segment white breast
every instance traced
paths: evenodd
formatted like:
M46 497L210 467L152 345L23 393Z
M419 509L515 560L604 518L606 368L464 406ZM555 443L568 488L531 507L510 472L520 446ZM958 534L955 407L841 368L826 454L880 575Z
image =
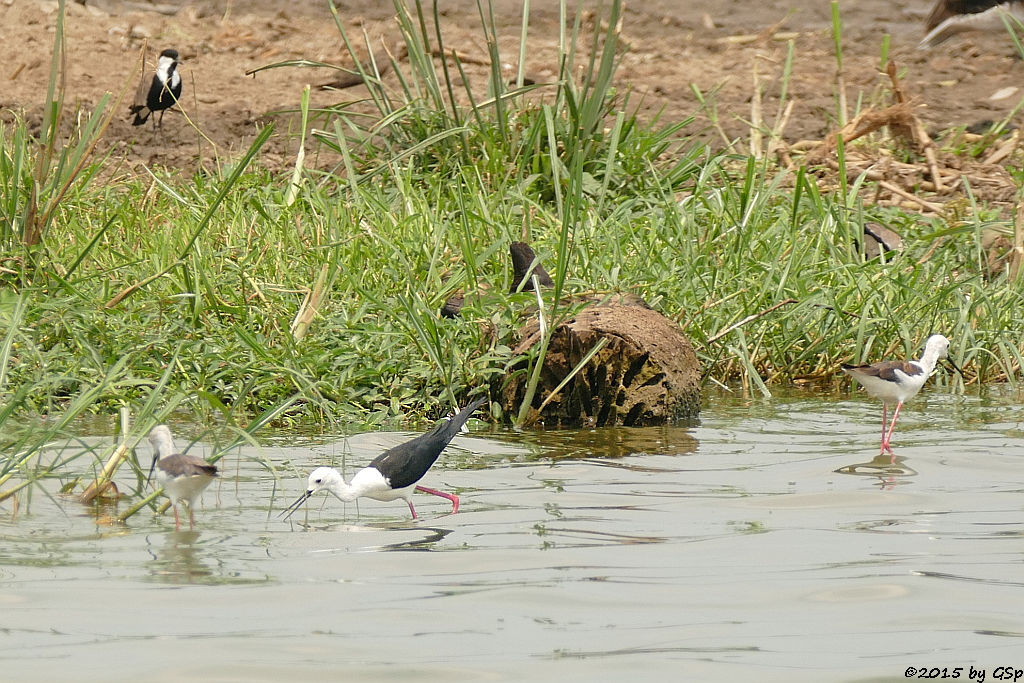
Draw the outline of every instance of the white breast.
M409 487L402 489L392 489L383 475L374 467L367 467L358 471L353 477L350 484L351 489L360 496L382 501L389 501L405 497Z
M198 475L173 477L158 469L157 479L167 496L173 500L183 500L188 502L190 507L199 495L212 481L211 477Z

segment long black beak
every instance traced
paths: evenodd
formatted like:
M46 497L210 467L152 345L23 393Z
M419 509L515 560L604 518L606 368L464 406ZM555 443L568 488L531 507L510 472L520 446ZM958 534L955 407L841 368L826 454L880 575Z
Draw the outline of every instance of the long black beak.
M963 377L964 377L964 373L963 372L951 359L947 358L944 360Z
M280 513L279 514L280 518L283 514L285 521L306 502L312 495L314 491L307 491L298 498L298 499Z
M147 476L146 483L146 487L148 487L151 480L154 469L158 459L158 454L154 453L154 455L149 472Z

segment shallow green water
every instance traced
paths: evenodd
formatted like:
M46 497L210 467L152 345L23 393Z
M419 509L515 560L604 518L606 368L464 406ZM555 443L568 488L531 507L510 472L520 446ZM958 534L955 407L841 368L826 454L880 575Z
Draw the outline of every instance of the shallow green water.
M345 461L349 473L409 433L309 439L264 437L264 445L223 459L224 477L203 495L196 532L174 532L173 517L143 512L123 526L98 523L96 511L60 497L35 496L27 510L0 506L0 680L41 680L241 680L518 680L596 681L628 676L644 680L903 680L908 667L983 669L993 681L998 666L1024 668L1024 413L1015 394L983 398L929 393L907 406L894 441L898 465L871 461L877 451L880 406L861 394L836 399L793 394L764 401L712 396L695 427L548 432L480 431L457 439L423 483L461 494L462 510L450 516L448 502L425 494L415 497L421 520L413 523L403 502L348 504L323 497L285 523L276 514L301 492L305 481L292 475L276 483L259 458L288 473Z

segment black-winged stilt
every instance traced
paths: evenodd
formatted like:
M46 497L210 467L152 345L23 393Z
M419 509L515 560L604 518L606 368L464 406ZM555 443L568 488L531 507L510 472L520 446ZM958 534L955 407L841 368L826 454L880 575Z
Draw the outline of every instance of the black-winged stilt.
M132 125L136 126L143 125L152 113L160 112L159 123L154 116L154 127L162 127L163 111L177 104L182 92L182 80L177 68L180 63L178 51L171 49L165 49L160 54L156 72L149 81L144 74L137 91L134 101L129 110L135 115Z
M420 491L445 498L453 503L452 514L459 510L459 496L422 486L418 484L445 448L458 433L470 416L488 401L486 397L475 401L453 417L439 424L431 431L392 448L377 457L366 467L357 471L348 484L337 470L327 467L316 468L309 476L306 492L282 512L286 519L318 491L324 490L345 502L352 502L361 497L365 497L380 501L405 500L414 519L418 518L412 499L413 491Z
M1024 20L1024 4L1019 0L937 0L926 22L926 35L919 44L919 48L925 49L935 47L959 32L974 29L999 29L1004 28L1003 14L1008 13Z
M950 342L944 335L931 335L927 340L922 357L918 360L885 361L869 364L855 365L841 364L841 370L863 386L867 393L883 401L881 453L891 453L895 462L895 456L889 444L903 403L917 394L934 371L938 361L945 359L962 375L960 368L947 358ZM892 420L887 431L886 416L886 408L889 403L896 403Z
M180 530L180 521L177 505L180 500L188 505L190 516L190 529L194 528L194 516L193 511L195 500L217 475L217 467L196 456L175 453L173 438L167 425L157 425L150 433L148 438L154 450L149 476L151 478L155 467L157 474L157 480L172 503L175 515L176 530Z

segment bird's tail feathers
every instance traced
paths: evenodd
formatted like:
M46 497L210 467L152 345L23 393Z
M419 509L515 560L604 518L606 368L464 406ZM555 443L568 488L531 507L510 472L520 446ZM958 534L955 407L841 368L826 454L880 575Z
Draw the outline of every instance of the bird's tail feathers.
M958 33L974 29L989 30L998 30L1004 26L1003 14L1008 11L1020 18L1020 14L1012 10L1012 6L1007 10L1005 5L995 6L982 11L960 14L954 14L946 9L947 3L939 3L928 20L927 26L932 27L919 44L918 49L929 49L938 46Z
M455 437L463 426L476 411L488 401L488 397L483 397L474 401L456 415L441 423L435 428L435 431L444 434L445 438L449 441Z
M148 119L151 112L147 106L131 106L130 111L135 114L134 120L132 122L133 127L145 124Z

